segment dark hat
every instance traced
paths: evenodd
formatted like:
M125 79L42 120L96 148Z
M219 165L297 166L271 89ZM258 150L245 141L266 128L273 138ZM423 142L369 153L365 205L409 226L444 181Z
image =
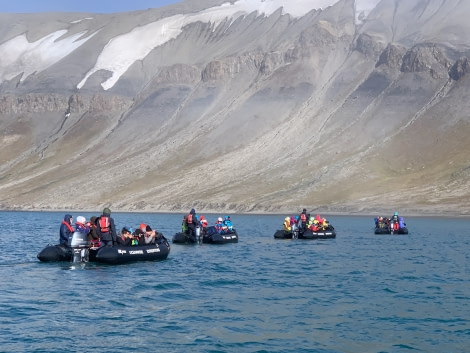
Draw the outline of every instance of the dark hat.
M148 232L152 231L152 229L148 224L146 227L146 231Z
M142 236L144 233L140 228L138 229L136 229L135 234L135 236Z
M122 229L122 232L126 231L127 232L131 233L133 232L133 228L128 226L124 226Z
M110 215L111 214L111 210L108 208L104 208L103 213L104 214Z

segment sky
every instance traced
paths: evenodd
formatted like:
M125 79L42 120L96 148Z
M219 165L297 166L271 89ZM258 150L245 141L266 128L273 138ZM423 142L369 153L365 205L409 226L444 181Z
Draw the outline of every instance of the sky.
M77 12L100 13L107 13L124 12L136 10L144 10L150 8L157 8L183 1L184 0L0 0L0 13L26 13L49 12Z

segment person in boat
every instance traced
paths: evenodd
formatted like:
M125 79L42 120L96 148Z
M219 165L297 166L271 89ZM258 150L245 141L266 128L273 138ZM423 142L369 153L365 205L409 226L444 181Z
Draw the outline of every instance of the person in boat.
M201 228L201 233L202 235L206 235L207 234L207 230L208 222L203 215L202 216L201 214L199 223Z
M290 218L290 222L291 228L295 225L293 224L297 224L297 221L296 216L291 216Z
M312 231L312 232L316 232L320 230L320 223L318 219L310 216L308 224L308 229Z
M404 220L404 217L400 216L398 221L399 223L399 228L402 229L406 227L406 224Z
M375 227L378 228L384 228L384 226L383 217L379 216L375 218L374 219Z
M321 225L321 226L323 230L327 230L329 227L329 222L325 219L327 218L322 218Z
M226 227L228 232L232 232L233 230L233 224L229 215L226 215L223 222Z
M398 212L395 212L393 216L391 217L390 221L391 225L391 229L396 231L397 230L399 229L399 217Z
M184 215L183 218L181 228L182 226L182 228L181 232L185 234L189 234L189 229L187 219L187 215Z
M379 216L378 218L377 216L376 227L376 228L385 229L389 227L389 225L388 218L386 217Z
M145 245L144 234L146 233L141 230L143 229L137 228L133 235L133 240L131 245L138 245L140 246Z
M148 225L146 225L146 229L144 235L145 244L155 244L157 239L160 239L162 236L162 234L153 229Z
M68 244L68 240L71 235L73 234L74 230L72 223L73 218L71 214L66 214L64 217L63 221L61 222L60 231L60 235L59 244L64 246Z
M101 246L111 246L116 243L117 235L114 220L111 216L111 210L108 208L104 208L102 215L97 219L97 232L101 240Z
M288 233L292 232L291 217L285 217L283 225L283 228L286 233Z
M132 228L126 226L122 228L120 236L117 236L117 244L123 246L131 246L132 244L133 237L132 232L133 231Z
M78 216L76 220L75 227L76 231L87 234L88 235L90 231L90 229L88 225L87 224L86 218L82 216Z
M216 222L214 228L215 226L216 231L220 234L225 234L227 230L227 228L223 221L222 217L218 217L217 221Z
M299 221L298 226L301 232L303 232L306 230L307 226L308 220L310 217L307 213L307 210L304 208L302 212L299 216Z
M98 217L94 216L92 216L87 224L90 230L88 234L88 240L90 243L91 247L99 247L101 243L100 244L100 239L98 234L97 231L97 221Z
M196 227L198 226L198 222L196 212L194 208L193 208L187 216L188 234L191 236L195 236L196 234Z

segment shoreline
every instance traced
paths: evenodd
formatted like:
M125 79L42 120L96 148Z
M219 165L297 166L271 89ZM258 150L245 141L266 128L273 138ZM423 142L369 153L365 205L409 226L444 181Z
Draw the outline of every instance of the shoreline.
M453 212L452 211L438 212L435 210L409 210L397 208L400 214L408 218L413 217L430 218L434 217L447 218L470 218L470 214ZM321 210L315 209L310 211L307 207L307 211L311 214L319 214L331 217L337 216L346 217L370 217L385 216L394 212L387 211L380 211L376 212L353 210L349 211ZM297 211L291 211L281 212L277 211L273 212L259 210L246 212L247 211L225 210L216 211L214 210L207 210L197 211L197 213L204 214L222 214L255 215L265 216L268 215L284 217L288 215L293 215L300 214L302 207ZM91 213L100 214L103 212L95 209L48 209L26 208L10 208L8 209L0 209L0 212L35 212L39 213L43 212L64 213ZM172 215L185 214L189 211L176 210L133 210L111 209L112 214L120 213L133 214L170 214Z

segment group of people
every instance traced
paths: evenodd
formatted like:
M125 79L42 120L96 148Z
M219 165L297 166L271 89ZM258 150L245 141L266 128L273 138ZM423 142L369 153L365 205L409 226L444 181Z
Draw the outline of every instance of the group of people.
M318 214L314 217L309 214L305 208L299 216L288 216L284 218L283 228L285 232L293 232L297 230L302 233L306 231L307 229L315 232L323 230L327 230L329 226L329 222Z
M124 226L118 235L114 221L111 216L111 212L109 208L105 208L99 217L93 216L88 220L83 216L78 216L73 224L73 217L70 213L65 215L60 227L60 232L59 245L67 245L71 236L76 231L86 234L91 247L96 247L118 245L126 246L141 245L148 245L155 244L163 235L155 230L149 225L142 223L135 231L132 227Z
M186 234L190 236L196 236L197 227L199 227L201 234L202 235L206 234L209 224L206 218L202 215L197 214L194 208L186 215L184 215L182 223L182 233ZM229 233L233 231L233 225L229 215L228 215L223 218L222 217L218 217L214 225L214 229L220 234L225 234Z
M393 216L389 218L380 216L374 218L375 226L376 228L392 230L397 230L402 229L406 227L406 224L403 217L399 216L398 212L395 212Z

